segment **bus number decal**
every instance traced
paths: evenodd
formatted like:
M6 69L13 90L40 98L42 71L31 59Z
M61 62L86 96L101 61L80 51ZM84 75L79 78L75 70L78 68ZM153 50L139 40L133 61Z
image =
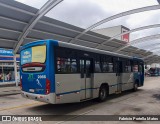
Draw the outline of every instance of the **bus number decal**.
M46 77L46 75L38 75L38 79L45 79Z

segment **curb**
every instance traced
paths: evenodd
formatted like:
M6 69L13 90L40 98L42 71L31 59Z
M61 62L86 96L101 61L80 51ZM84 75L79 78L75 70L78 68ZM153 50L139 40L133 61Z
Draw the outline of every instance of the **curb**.
M0 94L0 97L7 96L21 94L19 93L11 93L13 94L10 93L8 94Z
M8 90L0 92L0 97L9 95L13 95L20 94L20 90L9 90L7 91Z
M5 87L9 87L16 86L16 83L3 83L5 84L0 84L0 88Z

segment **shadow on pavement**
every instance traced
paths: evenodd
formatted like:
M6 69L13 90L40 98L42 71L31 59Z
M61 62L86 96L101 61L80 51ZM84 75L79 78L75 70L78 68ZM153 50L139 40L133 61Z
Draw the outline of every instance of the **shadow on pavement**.
M155 99L160 100L160 94L153 94L153 98L157 98Z
M95 99L91 100L78 103L74 103L58 104L48 104L40 105L28 108L26 108L30 110L28 111L33 111L33 114L35 110L36 114L38 113L43 115L43 114L48 115L64 115L72 113L80 110L85 109L85 111L92 109L93 109L98 106L101 105L99 106L103 105L102 106L107 104L110 105L113 103L109 102L109 100L115 99L120 97L134 93L134 92L132 91L127 91L123 92L121 94L117 94L109 95L106 101L104 102L99 102ZM136 94L136 92L140 92L144 91L141 89L137 89L139 90L135 92Z

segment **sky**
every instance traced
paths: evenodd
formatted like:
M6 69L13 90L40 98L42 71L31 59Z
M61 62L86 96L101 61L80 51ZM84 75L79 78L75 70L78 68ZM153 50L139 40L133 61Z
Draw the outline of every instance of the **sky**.
M147 6L158 5L158 1L156 0L65 0L62 2L45 15L47 16L76 26L83 28L86 28L99 21L106 18L122 12L130 10ZM156 24L160 24L160 18L158 18L160 15L160 10L153 10L151 11L143 12L119 18L106 23L101 25L102 26L97 27L97 29L101 28L105 28L120 25L122 25L130 29L132 29L144 26ZM130 34L130 41L150 35L154 35L158 32L160 32L160 28L153 28L155 29L151 29L135 32ZM21 2L30 6L40 9L47 0L17 0L15 1ZM160 40L154 40L152 41L148 41L145 45L141 43L137 45L138 47L142 48L147 44L153 43L160 42Z

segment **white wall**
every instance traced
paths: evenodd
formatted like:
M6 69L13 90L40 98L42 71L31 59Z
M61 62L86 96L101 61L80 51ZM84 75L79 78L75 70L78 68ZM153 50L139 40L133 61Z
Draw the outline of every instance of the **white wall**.
M121 33L121 30L122 26L121 25L119 26L112 27L108 28L105 28L94 30L94 32L105 35L106 36L112 37L116 35ZM115 39L121 40L121 36L119 37L118 37Z

